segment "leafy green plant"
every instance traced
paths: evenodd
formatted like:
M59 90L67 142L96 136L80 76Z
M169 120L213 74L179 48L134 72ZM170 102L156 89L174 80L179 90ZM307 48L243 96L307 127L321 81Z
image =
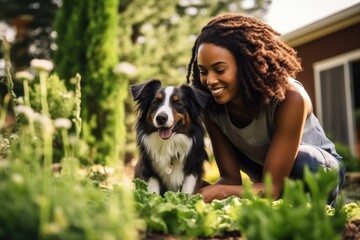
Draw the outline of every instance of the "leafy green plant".
M134 224L132 197L129 191L117 186L111 191L102 189L86 177L78 177L74 179L65 174L52 175L45 179L42 173L43 169L34 160L34 164L25 164L20 160L12 160L6 164L2 163L0 170L0 202L2 206L6 206L0 213L0 239L137 239L137 231ZM41 221L42 207L47 207L48 215L45 221ZM42 186L45 180L49 183L50 191L44 192Z
M334 172L319 172L311 175L309 171L305 171L305 180L310 190L309 195L304 190L304 183L300 181L287 180L284 191L283 197L280 201L274 202L270 199L264 199L252 198L252 201L248 204L243 205L239 220L241 232L245 234L247 238L252 239L340 239L341 232L345 224L346 216L340 212L342 206L341 203L328 215L326 209L330 207L326 205L328 195L332 189L336 186L337 176Z
M75 98L74 91L69 91L66 87L64 81L59 78L57 74L53 74L48 77L47 83L47 98L49 109L50 114L53 119L60 118L69 118L72 116L75 104ZM40 112L41 110L40 88L40 84L38 80L32 81L32 89L30 92L30 97L31 107L36 111Z
M360 159L353 154L349 148L349 147L339 142L336 142L336 149L340 156L341 155L343 158L343 162L347 171L349 172L353 172L360 171Z
M166 192L163 197L159 195L148 192L146 183L139 179L134 179L135 188L134 193L137 211L140 219L146 222L146 231L188 236L213 236L221 233L231 228L227 220L228 216L216 202L212 205L204 203L200 195L192 195L176 192ZM230 198L228 201L231 202Z
M34 93L38 95L34 99L40 99L40 109L34 110L30 104L30 98L25 101L14 101L14 111L17 119L24 120L16 122L17 127L11 132L0 130L0 205L5 207L0 213L0 239L138 239L138 228L135 224L134 208L131 190L125 186L113 185L111 189L101 187L99 183L80 173L79 156L81 139L79 139L80 134L81 120L79 116L79 82L78 82L74 99L75 105L70 119L64 118L51 119L52 100L57 100L55 94L48 94L46 85L50 79L46 76L40 83L40 90ZM57 135L62 146L56 149L62 152L59 170L54 170L53 159L54 146L53 141ZM0 111L0 128L6 127L3 120L7 109ZM56 79L58 87L63 85ZM75 129L70 130L72 121ZM69 136L69 131L74 132L73 136Z
M326 204L329 192L336 186L337 176L334 172L319 172L315 174L306 171L305 179L309 192L305 191L304 183L300 181L287 180L282 199L275 201L270 198L260 198L248 190L243 198L233 196L223 200L215 200L208 204L204 203L200 195L191 196L177 192L168 192L161 196L147 192L147 184L138 178L133 181L135 188L134 193L137 211L140 219L144 220L146 227L146 231L190 237L201 236L213 236L238 231L247 239L340 239L341 234L348 216L352 214L360 218L358 212L360 208L359 204L353 203L346 208L340 200L334 209Z

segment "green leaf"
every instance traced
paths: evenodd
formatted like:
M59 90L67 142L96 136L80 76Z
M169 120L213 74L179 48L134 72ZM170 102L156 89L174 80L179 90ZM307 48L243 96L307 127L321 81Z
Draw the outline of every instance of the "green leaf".
M147 191L148 184L146 182L139 178L136 178L132 180L133 185L134 183L135 191L138 190L142 190Z

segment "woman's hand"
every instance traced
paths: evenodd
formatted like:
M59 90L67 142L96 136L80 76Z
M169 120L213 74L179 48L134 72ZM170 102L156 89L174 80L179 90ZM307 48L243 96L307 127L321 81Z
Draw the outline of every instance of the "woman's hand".
M219 184L215 184L213 185L209 185L204 187L199 190L199 193L202 195L204 202L209 203L213 200L216 199L220 200L223 199L224 199L232 195L235 195L237 191L233 191L236 189L238 189L242 187L239 185L227 185Z

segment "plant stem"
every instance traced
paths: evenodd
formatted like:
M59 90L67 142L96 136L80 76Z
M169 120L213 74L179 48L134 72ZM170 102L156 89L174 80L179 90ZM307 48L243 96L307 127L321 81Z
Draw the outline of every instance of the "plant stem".
M46 84L47 78L47 72L43 71L41 71L39 72L40 84L41 102L42 110L42 114L46 115L44 116L49 116L49 111L47 99L47 82Z
M2 37L3 49L4 58L5 62L6 83L7 88L9 95L10 93L11 98L9 106L10 106L11 110L13 110L16 104L17 98L17 97L14 91L13 90L13 82L12 80L10 68L11 68L10 57L10 45L6 39L4 38L6 37Z
M6 119L7 111L10 99L10 97L7 93L7 95L5 95L4 100L4 105L1 109L1 105L0 108L0 131L6 124Z
M43 176L43 200L41 204L40 215L40 232L43 237L45 233L46 227L50 219L50 204L51 198L50 194L51 172L52 157L53 153L52 144L52 136L51 132L47 131L47 127L43 126L43 145L44 143L43 150L44 157Z
M75 116L76 136L76 139L80 139L80 135L81 131L82 120L80 116L81 112L81 78L80 74L76 74L76 82L75 99L76 103Z
M25 105L29 107L31 107L29 93L29 85L27 80L25 78L23 81L24 93L24 95Z
M68 134L67 128L66 130L65 128L61 130L62 139L63 141L64 153L64 157L63 162L64 160L64 165L65 171L67 171L72 180L75 176L74 172L76 171L76 169L73 163L74 163L75 158L74 160L73 153L71 157L70 154L70 146Z
M24 94L25 106L31 108L30 97L29 85L27 80L25 78L23 81ZM35 136L35 132L34 123L32 118L28 118L29 124L30 129L32 137L33 136Z

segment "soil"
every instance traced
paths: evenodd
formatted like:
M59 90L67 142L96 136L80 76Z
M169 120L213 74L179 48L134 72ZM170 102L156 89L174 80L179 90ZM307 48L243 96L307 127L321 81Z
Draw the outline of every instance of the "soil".
M243 239L238 231L233 231L235 232L229 232L222 235L210 237L199 237L195 239L197 240L241 240ZM144 240L179 240L183 238L175 236L161 234L155 233L146 233L141 235L141 239Z
M353 220L352 220L347 223L346 223L342 236L342 240L359 240L360 238L360 219L355 219Z

